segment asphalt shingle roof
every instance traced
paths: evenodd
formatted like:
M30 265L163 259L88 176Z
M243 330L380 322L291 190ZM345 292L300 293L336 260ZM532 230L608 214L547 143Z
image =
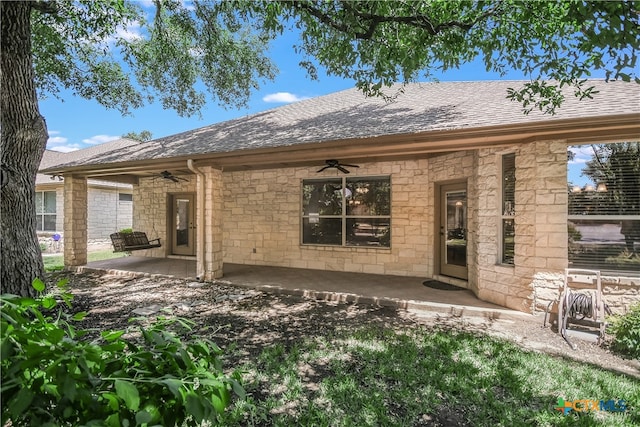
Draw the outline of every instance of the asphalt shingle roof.
M355 88L298 102L255 114L165 137L109 153L77 160L65 165L69 166L105 164L231 152L242 150L260 149L386 135L479 128L493 126L548 122L556 120L636 113L640 113L640 84L594 80L591 83L599 91L593 99L578 100L571 92L567 92L565 102L553 117L536 110L527 115L523 114L521 105L506 98L508 88L520 88L524 81L496 81L419 83L409 84L394 102L389 103L380 98L367 98ZM395 86L389 93L396 91L401 86Z
M41 160L39 170L43 170L64 164L73 163L81 163L86 160L94 159L99 156L104 155L113 151L134 146L142 142L127 138L120 138L120 139L78 150L65 153L46 149ZM51 176L45 175L40 173L36 175L36 184L43 184L52 183ZM108 185L114 185L111 182L103 181Z

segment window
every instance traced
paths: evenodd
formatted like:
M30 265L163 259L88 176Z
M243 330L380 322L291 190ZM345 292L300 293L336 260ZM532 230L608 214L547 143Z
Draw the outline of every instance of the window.
M500 229L501 241L501 247L500 256L502 264L514 264L515 240L515 228L514 224L515 210L515 154L512 153L501 156L501 172L502 180L501 203L501 225Z
M622 142L616 143L569 147L568 178L568 257L570 267L595 269L614 272L632 272L640 275L640 142Z
M132 202L132 194L124 193L119 193L119 201L122 202Z
M302 244L311 244L346 246L390 247L390 177L360 177L348 178L344 177L318 180L304 180L302 184Z
M36 192L35 196L36 214L36 231L56 231L56 191L42 191L40 192Z

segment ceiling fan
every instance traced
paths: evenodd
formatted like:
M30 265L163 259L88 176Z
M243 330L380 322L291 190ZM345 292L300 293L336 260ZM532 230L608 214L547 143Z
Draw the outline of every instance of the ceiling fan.
M359 168L359 166L357 165L347 164L343 164L338 161L339 160L333 159L329 159L324 162L327 164L316 172L318 173L330 168L335 168L346 174L350 173L351 172L344 167L350 167Z
M181 181L188 181L190 180L177 176L173 175L172 173L166 170L159 173L158 177L161 178L173 181L173 182L177 183Z

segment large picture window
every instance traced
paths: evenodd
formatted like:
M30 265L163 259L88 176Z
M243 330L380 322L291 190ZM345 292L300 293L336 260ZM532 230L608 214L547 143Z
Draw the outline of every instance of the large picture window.
M311 244L347 246L390 247L390 210L390 177L345 177L318 180L304 180L302 184L302 244Z
M569 147L568 184L568 257L570 267L598 269L605 271L622 271L640 274L640 142L617 143Z
M36 231L56 231L56 191L41 191L35 193L36 215Z

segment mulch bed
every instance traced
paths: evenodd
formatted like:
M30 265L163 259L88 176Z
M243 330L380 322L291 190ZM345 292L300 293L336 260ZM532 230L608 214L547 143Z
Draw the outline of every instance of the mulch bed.
M538 325L527 321L512 321L467 317L459 317L427 312L411 312L388 307L317 300L293 295L274 294L234 285L224 281L203 283L171 278L118 276L93 273L72 274L63 272L51 274L48 281L53 282L68 276L70 291L74 294L73 311L86 311L90 314L82 322L80 327L94 330L96 335L102 330L117 330L131 328L130 317L138 317L142 323L158 316L179 316L193 320L197 326L191 333L209 337L224 349L234 349L225 353L225 365L233 366L256 357L264 348L276 343L286 345L308 337L321 336L335 329L352 329L362 325L379 325L400 331L415 327L449 328L491 335L514 342L522 348L572 359L640 378L640 361L620 358L608 350L606 346L600 347L588 342L574 341L578 349L572 350L558 334L548 328L542 328L542 318Z

